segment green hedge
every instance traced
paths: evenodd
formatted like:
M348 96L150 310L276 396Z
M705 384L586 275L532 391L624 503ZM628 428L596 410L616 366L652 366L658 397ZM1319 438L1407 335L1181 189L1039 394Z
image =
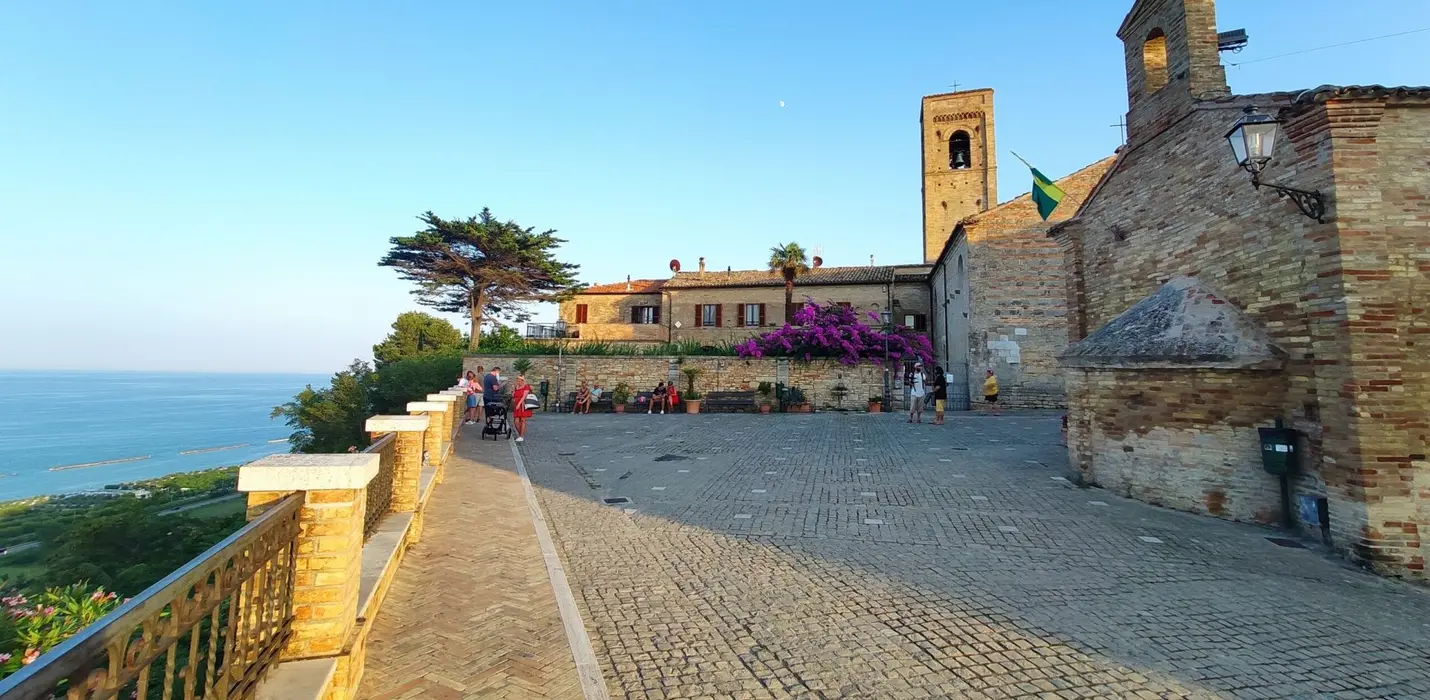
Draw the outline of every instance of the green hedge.
M735 356L736 352L732 344L703 345L696 341L687 340L679 342L644 345L591 341L561 344L549 342L527 341L504 343L494 348L484 347L476 353L467 353L470 357L527 355L534 356L554 356L559 354L585 356Z

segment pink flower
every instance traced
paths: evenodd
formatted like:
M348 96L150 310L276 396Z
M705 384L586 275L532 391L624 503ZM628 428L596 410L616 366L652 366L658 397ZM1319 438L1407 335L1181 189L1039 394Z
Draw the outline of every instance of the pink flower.
M3 664L7 662L12 658L11 654L7 653L0 653L0 664Z

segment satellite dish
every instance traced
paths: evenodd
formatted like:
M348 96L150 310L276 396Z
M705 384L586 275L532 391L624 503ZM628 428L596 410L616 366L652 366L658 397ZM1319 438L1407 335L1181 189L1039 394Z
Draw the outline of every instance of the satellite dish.
M681 268L680 262L676 259L672 259L669 264L669 267L672 272L679 272Z
M822 266L823 262L822 257L816 255L813 258L813 267L818 268Z

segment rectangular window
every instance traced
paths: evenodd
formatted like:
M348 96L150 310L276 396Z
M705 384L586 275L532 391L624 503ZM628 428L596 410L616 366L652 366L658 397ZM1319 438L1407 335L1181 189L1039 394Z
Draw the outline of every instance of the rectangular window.
M660 324L660 306L634 306L631 310L631 321L634 324L647 325Z
M923 331L927 329L927 319L925 314L906 314L904 317L904 325L912 330Z
M575 322L578 324L584 324L588 322L588 304L576 304L576 318Z
M762 316L763 304L743 304L743 325L747 327L759 327L763 325Z
M720 305L716 304L706 304L700 306L700 321L698 325L704 327L718 327L721 325L720 312Z

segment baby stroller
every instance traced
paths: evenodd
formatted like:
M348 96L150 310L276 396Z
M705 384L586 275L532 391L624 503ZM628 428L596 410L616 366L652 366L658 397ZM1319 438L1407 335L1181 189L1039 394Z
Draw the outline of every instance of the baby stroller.
M508 410L504 404L497 403L485 405L485 422L479 438L484 439L490 435L493 440L497 440L499 436L504 436L510 439L512 431L508 418Z

